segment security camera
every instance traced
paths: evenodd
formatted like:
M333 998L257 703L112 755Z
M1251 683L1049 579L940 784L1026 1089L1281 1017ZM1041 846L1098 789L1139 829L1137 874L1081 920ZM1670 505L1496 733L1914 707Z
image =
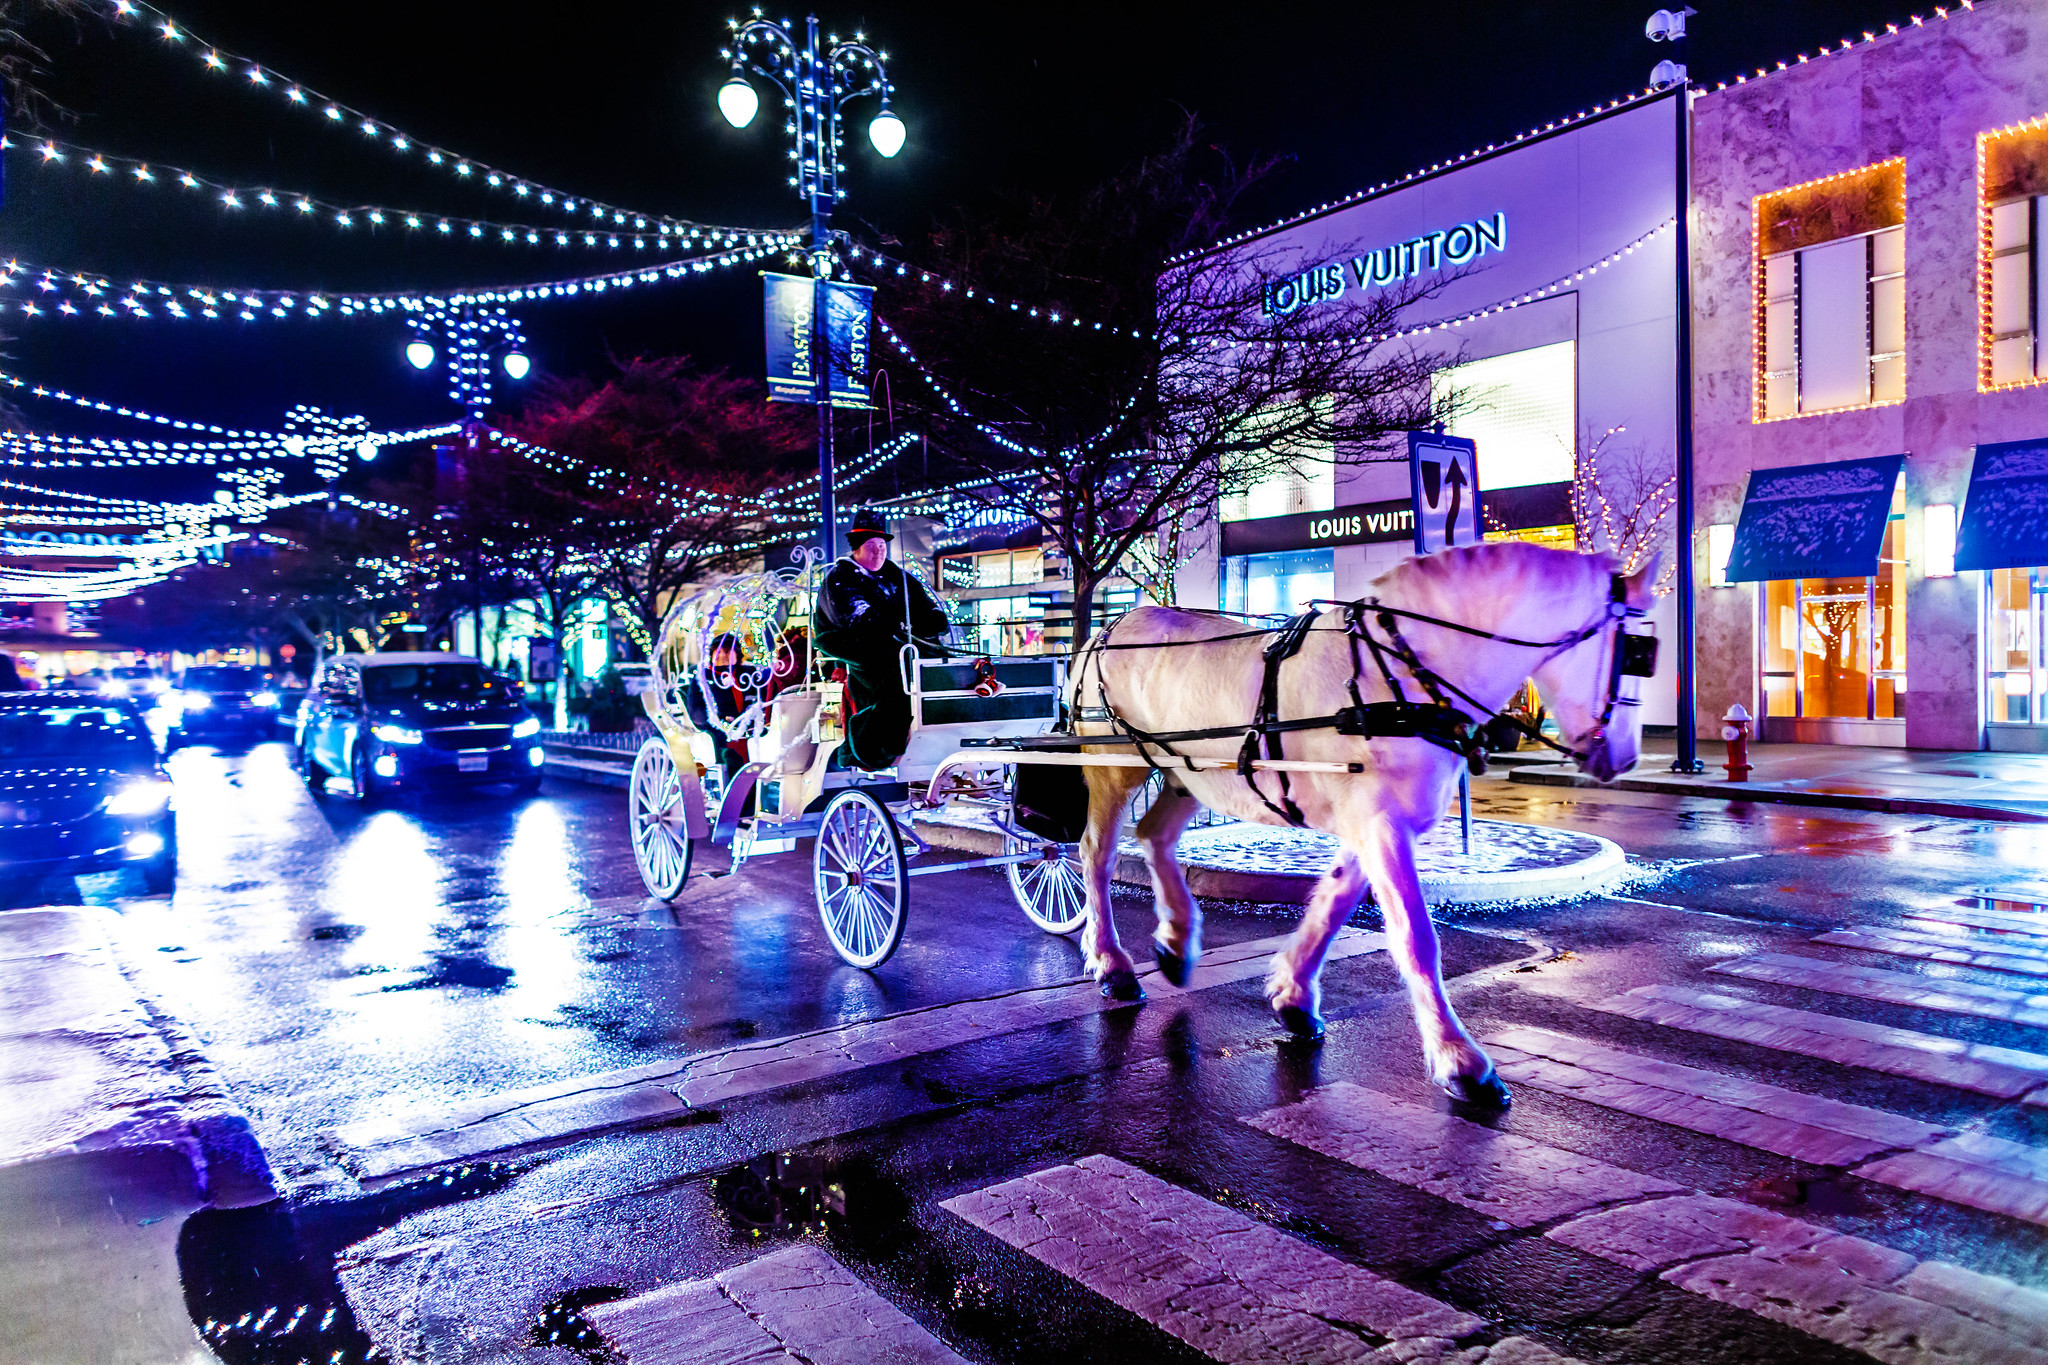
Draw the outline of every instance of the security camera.
M1686 79L1687 71L1686 66L1666 60L1658 63L1651 73L1649 83L1652 89L1666 89L1679 84Z
M1685 37L1685 18L1697 12L1689 7L1676 12L1660 8L1648 20L1645 27L1646 36L1652 41L1678 41Z

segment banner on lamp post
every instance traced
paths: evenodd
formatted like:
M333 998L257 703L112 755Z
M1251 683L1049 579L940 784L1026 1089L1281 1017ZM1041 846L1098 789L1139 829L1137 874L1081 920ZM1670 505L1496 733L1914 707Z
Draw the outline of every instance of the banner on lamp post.
M766 370L770 401L816 403L817 357L813 311L818 287L812 277L763 272ZM869 405L869 352L873 288L833 280L825 285L826 311L825 341L829 356L829 392L833 407L865 407Z

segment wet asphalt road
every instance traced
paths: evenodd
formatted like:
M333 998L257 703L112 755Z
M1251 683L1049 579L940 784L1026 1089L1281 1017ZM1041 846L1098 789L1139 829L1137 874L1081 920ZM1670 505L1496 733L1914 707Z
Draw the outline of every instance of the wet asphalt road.
M174 758L183 864L175 898L146 898L118 878L85 879L75 894L121 907L150 993L190 1029L250 1115L293 1199L286 1205L194 1217L180 1247L196 1323L306 1306L291 1332L228 1329L209 1339L229 1361L358 1360L373 1344L410 1360L575 1362L579 1304L717 1273L789 1240L813 1241L970 1360L1195 1360L1199 1351L939 1208L940 1200L1101 1152L1586 1362L1867 1360L1786 1324L1706 1299L1245 1126L1239 1120L1338 1080L1432 1104L1397 977L1384 952L1334 962L1324 976L1331 1036L1318 1050L1278 1042L1256 978L989 1038L717 1104L652 1127L456 1166L366 1193L321 1136L333 1127L512 1089L1063 981L1080 970L1076 947L1027 924L997 870L918 880L903 949L875 974L844 968L826 944L810 899L807 847L689 887L674 907L643 901L625 837L623 792L551 781L536 799L489 793L363 808L309 796L277 744L236 755L191 749ZM1754 952L1801 952L1923 976L2012 984L2005 974L1809 946L1810 935L1847 924L1883 924L1981 889L2048 897L2048 826L1958 822L1487 782L1475 792L1478 814L1586 829L1620 842L1640 869L1632 885L1576 904L1449 911L1440 917L1456 1005L1476 1035L1531 1024L1728 1075L2022 1142L2048 1144L2048 1124L1982 1095L1599 1013L1576 1003L1650 981L1701 983L1703 968ZM1507 1117L1473 1117L1537 1141L2025 1285L2048 1287L2040 1228L1530 1085ZM1832 999L1834 1013L1950 1038L2048 1052L2048 1030L1871 1001ZM1287 932L1291 910L1209 904L1209 947ZM1814 994L1720 978L1704 983L1748 999L1812 1011ZM1119 895L1118 924L1134 949L1150 934L1148 898Z

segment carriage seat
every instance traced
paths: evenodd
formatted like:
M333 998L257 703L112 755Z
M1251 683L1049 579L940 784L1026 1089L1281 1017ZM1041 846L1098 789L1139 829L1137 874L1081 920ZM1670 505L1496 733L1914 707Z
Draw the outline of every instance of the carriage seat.
M918 660L912 693L913 713L919 726L972 725L1013 721L1052 721L1058 716L1060 672L1054 659L1023 657L991 660L994 674L1005 690L988 698L975 693L976 673L974 662Z

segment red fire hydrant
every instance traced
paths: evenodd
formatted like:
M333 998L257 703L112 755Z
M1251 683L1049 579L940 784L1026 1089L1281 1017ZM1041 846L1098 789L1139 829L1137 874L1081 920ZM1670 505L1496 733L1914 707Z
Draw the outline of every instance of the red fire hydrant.
M1747 755L1749 729L1752 719L1744 706L1737 702L1730 707L1724 718L1724 725L1721 734L1728 747L1725 767L1731 781L1746 781L1751 770Z

